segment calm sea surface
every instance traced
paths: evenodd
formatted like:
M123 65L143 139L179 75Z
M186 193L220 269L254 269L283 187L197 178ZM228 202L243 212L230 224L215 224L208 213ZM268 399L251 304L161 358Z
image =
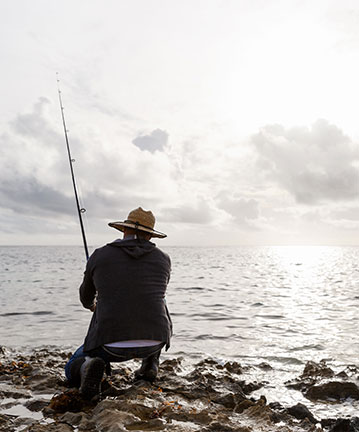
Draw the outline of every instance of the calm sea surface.
M173 319L175 334L167 357L182 355L188 360L206 357L235 360L255 366L264 361L281 370L283 380L286 375L291 378L302 371L306 361L326 359L332 367L358 364L359 343L358 320L359 296L358 288L359 272L359 247L236 247L197 248L169 247L164 249L172 258L172 277L168 288L167 303ZM0 345L20 349L51 345L72 349L81 344L86 333L91 313L83 309L78 298L78 287L81 282L84 269L84 254L81 247L8 247L0 247ZM278 377L266 372L266 379L272 381L278 395ZM286 389L286 399L291 398Z

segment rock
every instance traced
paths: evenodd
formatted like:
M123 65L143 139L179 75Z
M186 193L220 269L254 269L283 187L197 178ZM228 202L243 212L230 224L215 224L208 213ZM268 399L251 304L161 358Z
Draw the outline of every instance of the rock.
M241 413L250 407L255 405L255 402L248 399L246 399L237 404L234 410L237 413Z
M73 412L77 412L81 411L87 407L91 406L90 402L84 400L80 394L77 390L70 390L63 393L54 396L50 401L49 408L55 412L60 413L64 413L68 411Z
M240 394L226 393L228 394L218 396L211 400L215 403L223 405L226 408L230 409L234 409L237 404L245 399L245 397L244 397Z
M305 396L309 399L315 400L319 399L323 400L330 399L340 400L350 397L353 399L359 400L359 389L355 383L349 382L338 382L334 381L312 386L309 388L305 394Z
M240 364L236 362L226 362L223 367L224 367L228 372L237 374L239 375L243 373L243 370Z
M27 399L31 398L31 394L28 390L24 389L18 389L13 386L9 384L0 383L0 397L3 398L23 399Z
M205 432L253 432L247 427L229 426L216 422L212 422L207 428L202 431Z
M96 430L110 432L117 432L124 431L128 430L126 425L136 424L142 421L137 417L130 413L118 411L117 409L109 409L108 408L101 410L97 410L97 414L93 417L96 425Z
M359 418L355 417L351 419L337 419L334 425L330 428L329 432L359 432Z
M30 411L37 412L42 410L49 405L49 401L48 400L40 399L34 399L30 400L24 404L26 408L30 410Z
M310 378L308 377L315 378L327 378L334 377L335 374L333 370L327 366L325 361L322 360L320 363L316 363L312 361L307 362L303 372L301 376L301 378Z
M67 412L59 418L62 422L70 424L76 426L80 424L83 419L83 416L84 414L80 412L76 413L71 412Z
M273 369L271 365L265 362L260 363L258 366L260 369L266 370L269 371L267 370L271 370Z
M189 422L203 425L207 425L211 423L213 419L209 413L208 410L202 410L197 412L197 410L193 410L189 412L187 411L173 412L165 413L164 418L168 419L185 422Z
M156 431L165 429L166 425L164 421L158 418L147 421L140 421L132 423L128 423L126 426L126 430L145 431Z
M53 423L51 424L45 424L47 425L39 424L34 424L30 426L30 428L25 429L25 432L73 432L73 428L69 425L64 423Z
M183 360L183 357L180 357L176 359L166 360L160 364L160 372L164 371L171 372L175 372L181 370L181 364Z
M291 415L300 420L307 418L308 418L310 422L314 424L318 423L318 422L314 417L312 413L309 410L304 404L298 403L298 404L287 409L287 412Z

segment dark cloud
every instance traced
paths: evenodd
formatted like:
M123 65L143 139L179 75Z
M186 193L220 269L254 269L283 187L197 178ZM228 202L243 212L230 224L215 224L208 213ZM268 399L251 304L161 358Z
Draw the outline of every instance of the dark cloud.
M286 129L279 125L266 126L256 135L251 138L258 153L258 165L267 179L275 181L295 197L297 202L308 204L314 204L326 201L350 200L357 196L357 187L359 180L359 171L353 164L359 157L358 151L348 137L336 126L330 124L324 120L319 120L309 128L301 127Z
M150 135L141 135L135 138L132 142L138 148L143 151L147 150L151 153L158 151L163 152L168 142L168 138L169 136L167 132L160 129L154 129Z
M39 183L34 177L30 178L19 178L8 181L2 181L0 185L0 194L2 207L6 207L18 213L35 214L50 213L55 213L59 215L73 213L75 208L75 203L74 199L67 196L49 186Z

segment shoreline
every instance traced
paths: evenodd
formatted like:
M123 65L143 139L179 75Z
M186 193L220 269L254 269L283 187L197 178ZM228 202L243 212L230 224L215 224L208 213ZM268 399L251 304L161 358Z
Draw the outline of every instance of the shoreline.
M262 377L273 373L273 367L265 362L255 367L262 372L257 374L254 366L243 365L235 361L220 363L210 358L204 358L189 367L181 357L163 360L160 365L158 379L152 384L143 381L133 382L133 374L136 362L114 363L112 376L103 381L101 398L90 403L83 400L76 389L71 389L66 386L63 369L70 352L52 347L43 348L24 354L0 347L0 431L12 432L73 431L102 431L109 432L133 430L156 430L186 432L192 431L219 432L284 432L297 431L354 432L359 430L359 418L347 414L330 416L331 405L342 406L359 401L359 389L358 385L359 367L353 365L336 373L323 361L306 363L300 376L293 376L285 382L285 388L290 392L299 392L302 402L294 405L285 405L280 397L270 403L265 397L272 384ZM327 407L326 414L321 417L311 407L318 405Z

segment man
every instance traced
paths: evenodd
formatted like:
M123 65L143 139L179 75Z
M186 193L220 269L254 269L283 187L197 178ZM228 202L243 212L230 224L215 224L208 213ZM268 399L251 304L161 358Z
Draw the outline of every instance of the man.
M172 332L172 322L165 301L165 294L170 275L171 265L170 258L150 241L151 237L164 238L165 234L154 230L155 218L151 211L145 211L140 207L129 213L128 218L124 221L108 223L110 226L123 232L123 237L94 251L88 261L83 281L80 287L80 300L84 307L91 310L93 314L84 343L73 355L65 367L66 376L70 384L78 387L85 398L90 399L100 392L100 385L106 367L109 367L111 362L119 362L137 358L143 358L141 368L135 372L136 378L152 381L156 378L161 350L164 346L168 349Z

